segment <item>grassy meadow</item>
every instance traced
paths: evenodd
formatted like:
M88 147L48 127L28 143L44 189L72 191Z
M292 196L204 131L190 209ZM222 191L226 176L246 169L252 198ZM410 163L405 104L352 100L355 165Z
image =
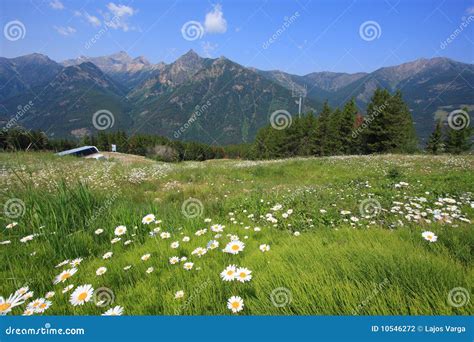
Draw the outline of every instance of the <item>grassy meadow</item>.
M0 295L3 302L22 286L33 292L18 305L3 312L8 314L81 315L99 315L119 305L125 315L468 315L474 314L473 299L467 300L473 283L474 156L413 156L391 155L314 158L262 161L221 160L167 164L144 159L125 163L119 160L97 161L55 156L45 153L1 153L2 211L0 235ZM248 281L224 281L220 274L230 264L252 271ZM96 292L81 305L73 305L70 300L75 288L89 283ZM243 310L234 313L227 306L228 298L239 296L243 301ZM241 241L245 247L236 255L222 251L232 241ZM60 273L73 267L78 271L57 284L52 283ZM43 311L32 311L29 304L38 299L46 305ZM156 215L155 223L141 223L146 214ZM126 226L126 233L116 235L117 226ZM180 259L175 265L169 261L174 255ZM105 273L96 275L100 267L106 267ZM191 262L193 267L187 271L184 265ZM270 249L262 252L261 245L268 245Z

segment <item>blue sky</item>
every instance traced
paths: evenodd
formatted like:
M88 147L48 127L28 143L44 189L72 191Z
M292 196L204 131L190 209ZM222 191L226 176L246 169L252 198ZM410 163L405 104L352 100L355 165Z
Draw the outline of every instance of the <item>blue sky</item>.
M383 66L394 65L424 57L442 56L469 63L474 63L474 1L448 0L324 0L276 0L272 1L226 0L216 2L192 0L168 1L137 0L133 1L108 0L104 1L34 0L2 0L0 6L0 23L3 33L0 42L0 56L13 57L34 52L42 53L57 61L82 55L95 56L110 54L122 50L134 57L142 55L153 63L173 61L191 48L201 55L215 58L223 55L241 64L265 70L278 69L297 74L304 74L316 71L341 71L345 72L372 71ZM14 35L15 24L20 32L20 38ZM183 34L182 29L186 22L189 29Z

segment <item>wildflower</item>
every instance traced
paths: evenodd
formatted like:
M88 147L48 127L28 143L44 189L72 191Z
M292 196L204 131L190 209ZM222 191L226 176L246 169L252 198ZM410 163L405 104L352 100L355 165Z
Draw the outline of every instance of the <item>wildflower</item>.
M219 242L215 240L212 240L208 242L207 247L207 248L213 250L211 249L215 249L219 247Z
M46 293L45 296L46 299L52 298L55 294L55 293L54 291L50 291Z
M83 258L77 258L73 260L70 263L71 266L76 267L80 265L80 264L83 260Z
M169 258L169 263L171 264L175 264L179 262L180 261L179 257L175 256Z
M189 242L190 241L190 237L186 236L184 236L182 240L184 242Z
M6 229L11 229L18 225L18 224L17 222L13 222L9 224L6 226Z
M130 265L128 265L124 267L123 270L127 271L127 270L131 269L132 266Z
M98 235L102 234L104 230L102 229L97 229L96 231L95 229L95 234Z
M153 272L154 270L154 268L153 267L149 267L146 271L147 274L149 274Z
M190 262L186 262L185 264L184 262L183 268L186 270L191 270L193 268L194 264L195 263Z
M296 231L292 234L295 236L300 236L300 232L298 231Z
M126 233L127 232L127 228L125 226L121 225L122 226L117 226L115 229L114 233L116 236L120 236Z
M167 239L171 237L171 234L168 232L162 232L160 235L161 238L163 239Z
M197 231L196 231L195 235L198 236L204 235L207 231L207 229L202 229Z
M235 275L236 280L237 280L243 283L244 282L250 281L252 277L251 272L249 269L245 268L238 268L236 271L236 277Z
M245 246L246 245L242 242L238 240L234 240L227 244L224 250L223 251L227 253L233 254L237 254L243 250Z
M177 241L173 242L172 242L170 246L171 248L176 249L179 247L179 242Z
M75 285L71 284L67 286L62 290L62 293L65 293L69 291L73 288L75 287L73 286Z
M113 252L108 252L104 254L102 258L105 259L109 259L111 256L112 258Z
M120 241L122 239L118 237L115 238L114 237L111 241L112 244L114 244Z
M82 305L90 300L92 297L94 290L90 284L86 284L88 285L82 285L77 287L73 292L70 297L70 303L74 306Z
M199 247L192 251L194 252L190 253L193 255L198 255L196 256L200 257L207 253L207 249L200 247Z
M8 313L15 307L20 305L24 303L24 300L21 294L12 294L5 300L1 295L0 298L0 316L4 315Z
M234 265L230 265L220 273L222 280L227 281L231 281L235 280L236 272L236 266Z
M435 242L437 241L437 237L433 232L429 231L426 231L422 233L422 237L426 240L430 242Z
M233 296L228 299L227 306L233 313L236 313L243 310L244 304L243 300L241 297L237 296Z
M142 219L142 223L145 224L149 224L155 221L155 215L151 214L149 214L145 216Z
M119 306L115 306L114 308L108 309L104 314L103 312L102 316L120 316L122 315L124 310L123 307Z
M99 267L96 271L96 275L99 276L100 276L106 273L107 269L106 267Z
M142 261L146 261L152 256L150 254L146 254L142 256L141 259Z
M57 284L61 282L64 282L77 272L77 268L72 268L62 272L57 276L56 277L53 282L55 284Z
M270 250L270 246L266 244L261 244L259 247L259 249L263 252L268 252Z
M224 226L219 224L216 224L211 226L211 231L216 232L223 232L224 228Z
M183 298L184 296L184 291L180 290L176 292L174 298L176 299Z

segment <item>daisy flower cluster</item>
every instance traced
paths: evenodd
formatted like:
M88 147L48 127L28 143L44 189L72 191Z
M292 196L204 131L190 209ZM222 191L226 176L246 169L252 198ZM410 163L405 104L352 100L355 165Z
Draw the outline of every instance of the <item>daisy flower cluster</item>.
M247 268L242 267L238 267L235 265L228 265L220 274L220 275L223 281L232 281L236 280L243 283L245 282L249 282L252 278L251 271Z

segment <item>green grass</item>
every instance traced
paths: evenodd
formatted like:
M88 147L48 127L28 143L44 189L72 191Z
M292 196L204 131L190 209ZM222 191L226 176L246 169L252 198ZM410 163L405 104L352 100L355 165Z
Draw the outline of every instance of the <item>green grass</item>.
M70 158L60 158L40 153L3 154L0 161L6 170L2 176L2 204L13 198L20 199L25 205L24 214L16 219L2 215L2 228L15 220L19 225L11 229L1 228L0 241L11 240L10 244L0 245L0 295L5 297L26 284L39 298L49 291L55 291L51 307L45 314L84 315L102 314L107 308L98 307L92 302L74 308L68 301L70 293L61 294L66 285L92 284L95 289L106 287L114 293L114 305L122 305L128 315L209 315L232 314L226 307L226 300L233 295L242 297L246 307L238 314L255 315L437 315L474 314L472 300L457 308L447 303L450 289L463 286L470 293L474 278L472 224L453 217L449 222L435 221L428 209L438 209L450 213L446 204L435 204L439 197L454 198L461 217L473 220L474 160L473 156L457 157L402 156L338 157L257 162L241 161L215 161L174 164L152 163L128 165ZM219 247L198 258L190 254L197 247L205 247L215 234L209 231L210 223L203 222L206 217L226 226ZM229 263L252 269L253 280L245 283L221 281L219 274ZM84 258L76 274L64 283L53 285L53 279L64 268L54 268L60 261L78 257ZM363 218L359 209L361 202L369 197L377 200L383 209L376 217ZM235 256L220 251L229 240L227 234L237 234L246 245L244 251ZM427 214L423 219L410 221L403 215L391 211L396 201ZM183 202L191 196L202 203L202 216L188 219L182 212ZM183 270L182 263L172 266L167 260L173 255L186 257L195 264L192 271ZM275 306L270 298L283 287L292 301L283 306ZM117 225L125 225L128 231L119 243L110 244ZM172 234L170 239L149 236L149 231L158 226ZM274 214L279 222L274 225L264 218L277 203L284 207ZM163 223L142 225L141 218L151 212ZM421 237L424 230L434 231L439 241L431 243ZM30 234L39 234L31 241L22 244L19 239ZM270 252L262 253L258 248L263 242L271 246ZM100 265L108 268L104 275L96 276L95 271ZM173 293L184 289L185 298L176 300ZM194 236L195 231L208 227L206 235ZM149 252L153 256L145 263L139 257ZM12 314L21 314L26 306L13 308ZM112 259L102 260L102 254L113 251ZM293 212L286 220L280 214L292 208ZM179 249L169 247L173 241L180 241ZM98 227L105 230L100 236L93 233ZM190 242L181 242L184 235L192 237ZM408 186L396 188L398 182L407 182ZM153 266L155 271L148 275L144 270ZM341 215L341 210L351 211L350 215ZM133 266L129 271L122 270L127 265ZM360 220L352 223L351 215Z

